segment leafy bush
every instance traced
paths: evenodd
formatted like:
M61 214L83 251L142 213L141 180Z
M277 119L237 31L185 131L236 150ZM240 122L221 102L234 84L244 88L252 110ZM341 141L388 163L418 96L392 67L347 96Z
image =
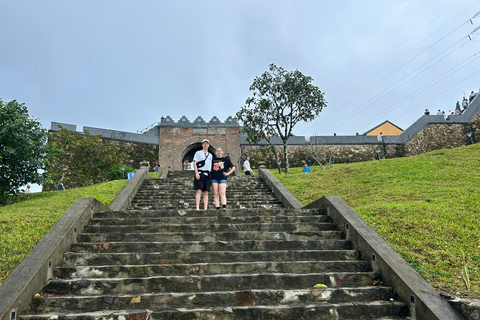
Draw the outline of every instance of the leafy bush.
M134 171L133 167L127 165L122 173L122 168L123 164L116 164L109 170L107 174L107 178L109 181L116 180L126 179L127 177L127 172L132 172Z

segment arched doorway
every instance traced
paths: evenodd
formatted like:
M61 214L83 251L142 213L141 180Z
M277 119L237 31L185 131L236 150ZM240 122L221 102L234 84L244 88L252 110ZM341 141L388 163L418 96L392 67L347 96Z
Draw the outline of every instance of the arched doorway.
M202 150L202 143L194 143L186 148L184 152L183 151L182 161L183 167L182 165L183 170L193 170L193 168L191 165L187 166L185 166L186 160L190 165L193 161L194 156L197 151ZM210 145L208 151L213 155L215 155L215 150L217 150Z

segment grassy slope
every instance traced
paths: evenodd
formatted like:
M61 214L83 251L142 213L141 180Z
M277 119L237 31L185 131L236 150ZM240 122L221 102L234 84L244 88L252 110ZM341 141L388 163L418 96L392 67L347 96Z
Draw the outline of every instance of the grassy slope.
M413 157L338 165L326 170L316 167L311 174L303 174L300 168L293 168L290 175L276 175L284 184L304 205L326 195L337 195L341 197L422 275L438 290L445 293L480 298L480 144L448 150L440 150ZM462 259L461 249L465 252L471 283L471 289L467 291L461 276Z
M61 192L55 191L29 194L22 195L17 202L11 205L0 207L0 285L7 277L39 241L78 198L92 197L107 205L110 205L126 184L128 180L117 180L109 182L98 184L86 187L67 190Z

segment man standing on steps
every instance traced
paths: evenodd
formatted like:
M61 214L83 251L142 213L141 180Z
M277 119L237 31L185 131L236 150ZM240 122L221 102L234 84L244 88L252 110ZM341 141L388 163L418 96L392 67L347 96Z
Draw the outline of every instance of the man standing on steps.
M194 190L196 190L196 210L200 210L200 201L203 192L204 207L204 211L208 209L208 195L211 185L211 178L212 160L213 156L208 152L209 144L209 139L202 139L202 150L197 151L194 156L193 161L193 165L195 173L194 184Z

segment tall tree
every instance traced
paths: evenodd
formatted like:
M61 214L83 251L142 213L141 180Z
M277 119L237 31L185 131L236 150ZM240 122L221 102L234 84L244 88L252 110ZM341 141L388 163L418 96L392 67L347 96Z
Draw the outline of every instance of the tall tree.
M236 115L243 128L243 132L247 133L249 142L257 142L264 139L270 144L278 163L279 160L271 136L277 136L283 141L283 151L285 170L289 174L288 146L287 141L290 136L295 125L301 121L312 121L327 105L323 92L316 86L312 84L314 78L303 75L299 70L289 71L270 63L269 69L260 76L255 78L249 90L253 92L253 96L248 98L245 104Z
M28 183L39 183L41 180L41 174L37 171L44 168L46 163L46 156L47 148L46 144L48 133L37 120L29 117L28 110L24 103L20 103L15 100L6 103L0 99L0 204L5 204L10 196L15 195L19 192L19 187Z

